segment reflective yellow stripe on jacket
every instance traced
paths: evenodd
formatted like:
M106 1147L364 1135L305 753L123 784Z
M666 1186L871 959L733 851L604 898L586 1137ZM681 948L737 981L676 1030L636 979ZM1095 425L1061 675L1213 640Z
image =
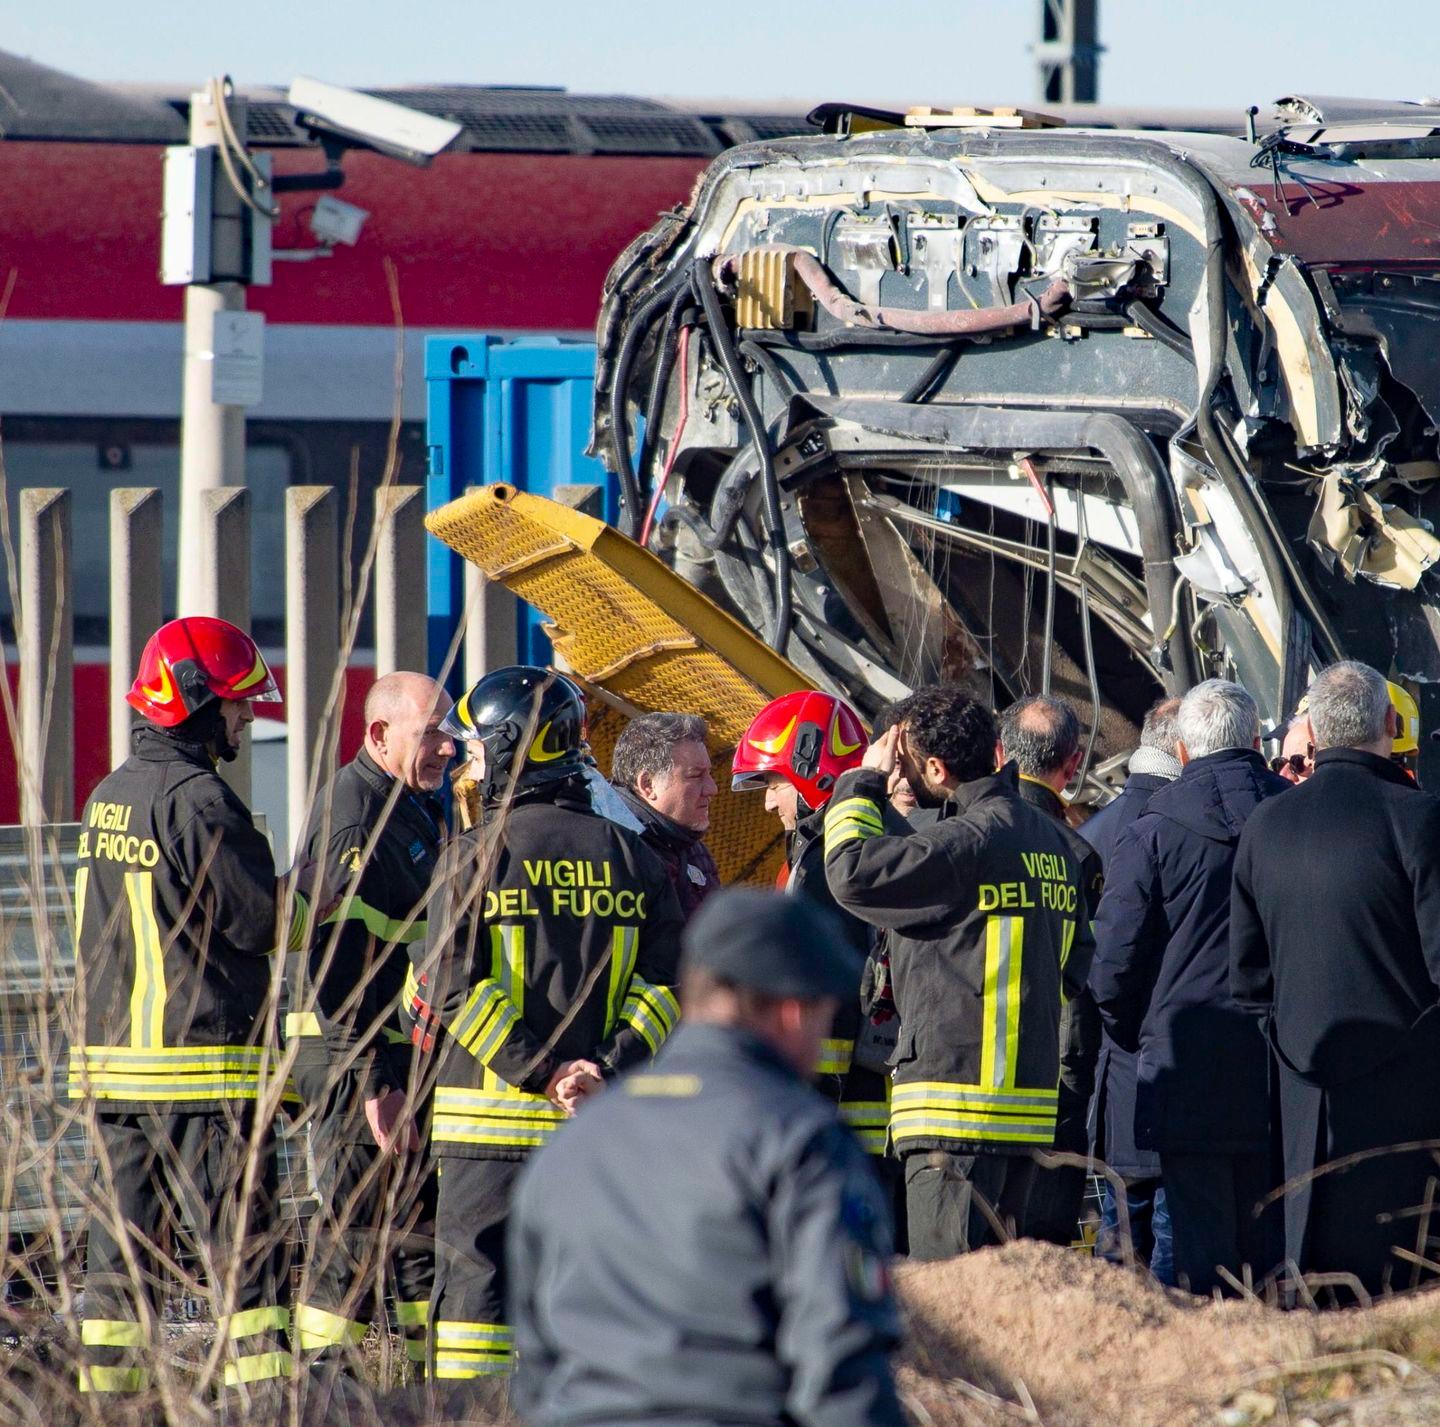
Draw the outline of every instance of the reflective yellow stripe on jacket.
M907 1141L934 1139L1045 1147L1053 1144L1058 1102L1058 1090L1015 1088L1000 1090L989 1087L946 1082L914 1082L894 1085L891 1100L890 1130L897 1149L904 1150Z
M853 796L832 803L824 818L824 854L827 858L839 847L853 840L862 840L883 834L884 826L880 807L873 799L861 796Z
M262 1068L273 1085L275 1064L262 1048L249 1046L135 1047L85 1046L71 1049L68 1076L68 1097L73 1100L91 1098L99 1100L185 1101L217 1099L255 1099L259 1096Z
M432 1141L438 1146L449 1145L508 1150L529 1150L544 1144L564 1120L564 1115L543 1095L531 1094L510 1086L499 1089L471 1089L439 1085L434 1094Z
M629 1026L639 1034L653 1055L673 1031L680 1017L679 1002L670 988L649 983L637 976L632 976L627 997L621 1009L620 1024Z

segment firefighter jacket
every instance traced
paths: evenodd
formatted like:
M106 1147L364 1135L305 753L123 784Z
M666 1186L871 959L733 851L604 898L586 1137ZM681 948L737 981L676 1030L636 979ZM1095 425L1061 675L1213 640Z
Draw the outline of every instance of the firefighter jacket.
M443 808L437 798L400 787L363 750L339 771L318 800L306 831L307 854L319 867L314 903L322 909L338 899L338 906L311 933L306 946L287 960L285 1041L295 1046L296 1073L356 1067L366 1099L378 1094L382 1087L405 1088L409 1082L409 1038L400 1031L398 1012L409 962L408 946L425 938L425 900L440 849L444 826Z
M520 1159L549 1138L564 1117L543 1092L561 1063L578 1058L594 1059L611 1075L653 1055L680 1017L675 993L681 924L679 908L662 864L636 835L593 812L584 783L570 779L521 794L494 819L452 841L441 856L428 909L427 940L411 944L415 1037L423 1049L433 1040L438 1051L432 1142L436 1154L468 1158Z
M1021 800L1013 764L958 787L934 826L902 836L885 834L882 819L886 779L871 769L852 770L840 777L825 818L825 870L839 905L886 931L894 993L901 1024L895 1056L890 1131L897 1152L930 1150L1019 1152L1053 1143L1058 1099L1060 1013L1063 995L1074 995L1085 986L1093 947L1078 868L1063 829Z
M569 1427L573 1424L805 1424L809 1427L903 1427L888 1357L900 1334L888 1277L891 1231L884 1195L864 1156L826 1103L774 1050L745 1030L687 1023L651 1068L628 1076L596 1099L527 1167L516 1190L508 1244L511 1307L518 1361L511 1401L530 1427Z
M861 988L857 984L855 997L837 1009L830 1037L825 1040L817 1070L819 1090L839 1105L841 1115L870 1154L885 1155L889 1112L889 1081L883 1074L854 1063L856 1040L866 1021L861 1005ZM787 895L804 897L826 908L836 917L862 964L869 959L877 936L872 928L837 904L825 878L823 832L824 812L822 808L799 821L789 840L787 861L789 870L784 890Z
M277 883L272 851L243 803L220 776L204 748L150 726L136 729L131 757L99 784L83 811L75 886L77 1024L83 1026L83 1043L71 1048L69 1098L94 1101L109 1112L139 1112L163 1102L176 1112L215 1110L232 1101L255 1100L274 1063L263 1042L277 927ZM307 904L297 897L293 938L303 935Z

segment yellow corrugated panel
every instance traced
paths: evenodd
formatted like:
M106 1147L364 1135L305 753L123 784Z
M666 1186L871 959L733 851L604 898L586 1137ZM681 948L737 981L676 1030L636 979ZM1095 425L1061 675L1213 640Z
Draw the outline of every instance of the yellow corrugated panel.
M541 611L554 623L553 645L579 676L637 709L692 712L706 718L720 791L712 806L712 827L707 839L725 881L772 881L781 859L779 822L764 812L760 794L730 794L729 755L752 717L771 697L812 686L806 676L656 558L607 525L559 503L500 484L482 488L428 515L425 525L438 539ZM592 721L592 742L604 768L619 728L610 714Z

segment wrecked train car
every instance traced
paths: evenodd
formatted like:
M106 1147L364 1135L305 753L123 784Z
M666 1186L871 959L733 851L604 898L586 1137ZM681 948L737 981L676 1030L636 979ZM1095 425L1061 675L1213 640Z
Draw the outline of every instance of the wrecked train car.
M817 680L870 710L924 680L958 679L997 704L1048 687L1094 715L1087 795L1099 799L1153 698L1216 674L1244 682L1272 725L1293 710L1313 669L1340 656L1360 657L1416 683L1440 682L1440 602L1435 581L1440 363L1432 351L1440 305L1440 107L1291 98L1249 137L1014 127L954 114L817 111L836 133L742 145L713 162L690 201L632 244L611 272L599 328L595 448L620 479L630 530Z

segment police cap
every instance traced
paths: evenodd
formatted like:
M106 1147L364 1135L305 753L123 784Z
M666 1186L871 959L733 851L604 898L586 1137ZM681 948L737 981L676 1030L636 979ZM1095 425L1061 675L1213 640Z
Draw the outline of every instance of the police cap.
M834 914L802 898L749 888L732 888L708 898L685 929L682 966L703 971L720 980L775 997L854 999L863 969Z

